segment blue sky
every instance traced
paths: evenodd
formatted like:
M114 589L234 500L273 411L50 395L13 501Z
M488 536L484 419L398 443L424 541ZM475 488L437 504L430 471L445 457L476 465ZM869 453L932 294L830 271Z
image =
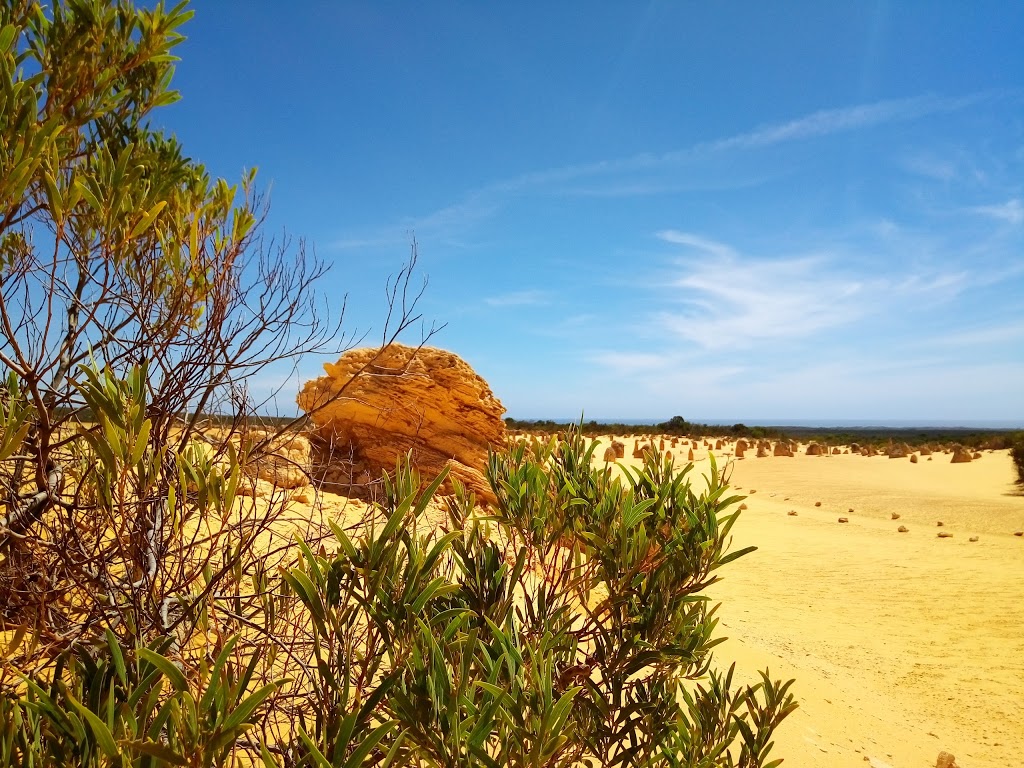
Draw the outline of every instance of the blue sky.
M254 165L273 202L268 229L306 237L334 267L325 287L333 297L349 293L349 328L378 332L384 317L384 282L408 254L412 233L430 284L421 306L426 318L448 324L433 343L462 355L487 380L512 416L737 420L996 421L1024 424L1024 8L1020 2L589 3L197 2L175 81L184 98L159 117L213 173L233 179ZM308 358L287 385L284 401L319 370L320 359ZM258 383L264 387L291 375L283 369Z

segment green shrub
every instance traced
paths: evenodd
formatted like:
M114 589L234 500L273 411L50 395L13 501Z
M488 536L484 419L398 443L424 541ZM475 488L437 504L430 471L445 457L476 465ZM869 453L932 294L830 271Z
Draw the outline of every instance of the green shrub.
M444 476L422 491L419 478L406 464L385 480L379 518L356 534L333 525L333 541L314 548L299 542L300 560L264 589L272 600L247 604L244 621L224 624L247 636L244 654L237 636L183 665L165 638L148 647L125 648L108 632L103 642L64 652L49 681L29 675L28 693L1 698L0 763L44 761L82 765L227 765L242 755L273 765L333 765L502 766L507 765L768 766L774 728L796 707L789 687L765 673L755 686L734 686L734 667L721 671L712 664L717 609L704 594L725 565L753 549L727 552L736 501L712 466L707 488L697 492L687 476L657 455L621 479L592 465L593 448L572 430L563 442L530 448L521 443L491 457L487 475L499 503L484 515L463 490L444 500L446 524L426 523L425 514L438 514L434 495ZM203 610L229 612L236 602L210 595ZM274 676L275 660L288 657L289 679Z
M1017 483L1024 486L1024 438L1018 438L1017 442L1010 448L1010 454L1015 466L1017 474Z

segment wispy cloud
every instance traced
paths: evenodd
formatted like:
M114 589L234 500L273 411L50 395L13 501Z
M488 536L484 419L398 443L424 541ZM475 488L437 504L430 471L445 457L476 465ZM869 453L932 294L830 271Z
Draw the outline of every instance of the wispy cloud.
M588 361L602 367L611 369L621 375L642 372L648 372L663 369L671 365L674 361L674 357L666 354L649 353L611 350L593 353L587 357Z
M786 143L803 141L895 123L912 121L932 115L957 111L1000 94L984 92L956 98L927 95L819 110L787 121L767 124L749 131L696 143L690 146L662 153L648 153L533 171L489 183L467 193L461 200L423 216L407 218L402 223L402 232L413 230L419 235L443 237L462 232L474 224L490 217L500 210L506 197L531 190L550 193L596 196L627 197L657 194L671 189L678 181L646 178L642 180L628 177L639 172L656 173L681 166L693 161L737 151L753 150ZM609 185L570 188L565 185L589 178L609 179ZM369 241L375 244L379 238L372 236ZM388 243L395 237L388 232ZM351 242L362 244L362 240L357 239Z
M758 148L788 142L814 138L891 123L910 121L932 114L955 111L971 105L984 98L984 93L961 98L946 98L935 96L922 96L910 98L885 100L872 103L817 111L786 122L766 125L751 131L710 143L708 147L717 151Z
M549 303L550 299L547 292L540 290L520 290L484 298L484 303L492 307L535 306Z
M674 281L674 287L683 290L683 301L687 308L682 311L662 311L656 315L657 321L672 334L706 348L745 347L762 341L805 337L834 326L851 322L861 314L861 308L855 300L864 287L859 282L838 277L825 270L826 261L819 257L803 257L762 261L725 256L715 263L700 261L686 264L686 276Z
M1024 203L1018 198L1013 198L1004 203L995 205L983 206L976 206L970 209L972 212L1000 220L1012 224L1019 224L1024 222Z
M748 348L759 343L807 338L838 326L849 325L868 315L883 315L891 305L928 306L956 298L970 283L968 272L937 270L854 278L842 269L843 258L825 253L765 259L746 256L724 242L676 230L666 230L657 234L660 239L713 257L696 259L685 255L677 262L685 273L671 282L682 308L665 307L654 314L654 321L672 335L706 349Z
M941 182L950 182L959 176L958 164L947 157L940 157L920 152L902 159L899 164L907 171L915 175Z
M917 345L924 347L976 347L994 345L1001 345L1024 338L1024 323L1012 323L1007 325L998 325L972 328L967 330L935 336L921 341Z
M728 245L694 234L670 229L656 233L656 237L668 243L690 247L724 259L732 259L736 257L736 252Z

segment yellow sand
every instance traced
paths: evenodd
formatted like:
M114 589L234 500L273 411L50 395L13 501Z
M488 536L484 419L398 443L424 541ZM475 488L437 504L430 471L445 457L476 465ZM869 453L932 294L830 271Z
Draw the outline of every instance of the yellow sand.
M721 664L737 661L737 679L756 683L759 669L769 668L774 679L795 679L800 708L777 730L774 757L785 757L787 766L927 768L942 749L954 753L961 768L1024 767L1024 539L1011 535L1024 527L1024 498L1012 484L1013 470L1007 451L987 452L973 463L952 465L948 453L910 460L850 455L794 457L745 458L731 463L731 481L748 505L734 531L735 547L755 544L760 550L727 566L710 594L722 603L720 633L730 639L716 650ZM328 517L355 526L366 516L365 505L324 493L313 507L293 502L275 530L276 547L285 546L294 528L313 535ZM695 452L695 476L708 471L707 451L702 444ZM716 454L721 466L732 455L731 443ZM689 445L670 449L683 465ZM630 458L634 440L627 439L625 464L639 464ZM939 530L953 533L953 538L937 539Z
M850 455L753 458L753 453L734 463L732 479L748 506L734 530L735 546L756 545L760 549L723 569L724 580L712 588L712 597L722 601L720 633L731 638L716 650L719 660L737 660L737 676L753 683L758 669L769 667L773 678L795 679L800 708L777 730L774 757L785 757L790 766L923 768L934 765L940 749L954 753L961 768L1024 767L1024 539L1011 535L1024 528L1024 498L1012 484L1014 473L1007 451L985 452L979 461L953 465L948 454L936 454L931 461ZM707 450L695 450L696 472L707 472ZM953 538L938 539L937 531L951 531ZM626 440L627 464L632 450L633 440ZM687 451L673 448L678 460Z

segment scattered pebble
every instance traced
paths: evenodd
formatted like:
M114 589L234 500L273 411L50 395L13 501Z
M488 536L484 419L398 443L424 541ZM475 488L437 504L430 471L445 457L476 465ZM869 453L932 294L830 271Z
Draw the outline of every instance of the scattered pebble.
M936 525L938 526L936 527L941 527L945 524L941 521L937 521Z
M1017 531L1012 535L1019 537L1020 537L1024 536L1024 531Z
M892 520L896 520L900 519L901 515L898 513L895 512L891 513L891 518Z
M837 518L839 523L846 523L848 522L848 518L844 517Z
M740 505L739 510L742 511L748 509L748 507L745 503Z
M943 531L941 531L937 534L939 538L949 538L953 536L953 534L949 532Z
M848 510L848 514L852 514L854 513L854 509L853 508L849 508Z
M789 516L797 516L797 514L798 514L796 510L791 510L786 514Z
M969 540L971 542L975 542L979 541L979 537L977 536L972 536L974 537L970 537Z
M909 527L908 529L905 525L901 525L898 529L898 532L902 533L909 532Z
M822 505L823 504L819 501L818 500L815 504L815 507L821 507Z

